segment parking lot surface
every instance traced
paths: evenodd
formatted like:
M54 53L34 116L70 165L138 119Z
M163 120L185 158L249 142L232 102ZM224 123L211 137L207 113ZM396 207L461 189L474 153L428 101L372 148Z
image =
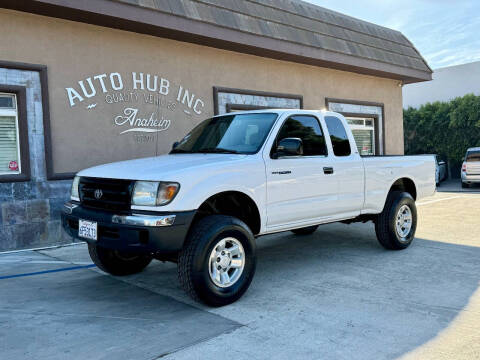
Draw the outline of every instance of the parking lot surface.
M0 255L0 345L2 359L155 359L160 357L168 359L325 359L480 359L480 237L479 233L480 193L473 191L456 193L456 184L443 184L436 196L418 202L419 222L413 246L402 252L385 251L377 242L372 224L334 224L322 226L313 235L301 236L285 233L258 238L258 263L256 275L248 292L237 303L215 310L192 302L178 286L175 265L154 262L141 274L120 278L108 276L92 266L85 245Z

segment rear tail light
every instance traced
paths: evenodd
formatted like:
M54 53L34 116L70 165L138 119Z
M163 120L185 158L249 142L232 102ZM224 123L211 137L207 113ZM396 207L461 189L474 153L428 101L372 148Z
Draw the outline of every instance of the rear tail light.
M462 166L462 172L466 172L467 168L466 163L463 163Z

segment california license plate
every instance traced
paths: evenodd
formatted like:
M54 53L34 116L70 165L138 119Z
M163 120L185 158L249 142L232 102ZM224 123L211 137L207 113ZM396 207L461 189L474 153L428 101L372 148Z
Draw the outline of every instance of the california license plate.
M98 230L97 222L82 220L80 218L79 223L79 237L80 237L92 240L97 240L97 228Z

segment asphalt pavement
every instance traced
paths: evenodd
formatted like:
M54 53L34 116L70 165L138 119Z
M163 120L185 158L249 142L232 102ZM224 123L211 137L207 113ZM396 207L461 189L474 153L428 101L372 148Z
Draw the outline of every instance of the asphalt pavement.
M110 277L91 265L85 245L79 245L47 250L0 254L0 339L1 359L196 359L395 359L480 359L480 239L479 232L480 194L475 191L464 192L454 183L442 184L436 196L418 202L419 221L416 239L409 249L397 252L384 250L377 242L372 224L334 224L322 226L313 235L301 236L285 233L258 238L258 263L256 275L249 290L242 299L232 305L214 309L192 302L178 286L175 264L154 262L141 274L120 278Z

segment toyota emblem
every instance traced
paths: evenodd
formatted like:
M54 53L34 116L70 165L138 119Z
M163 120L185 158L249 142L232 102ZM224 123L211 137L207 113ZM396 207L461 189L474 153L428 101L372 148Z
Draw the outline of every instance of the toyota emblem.
M102 198L103 194L102 190L100 189L96 189L94 193L94 195L95 199L100 200Z

